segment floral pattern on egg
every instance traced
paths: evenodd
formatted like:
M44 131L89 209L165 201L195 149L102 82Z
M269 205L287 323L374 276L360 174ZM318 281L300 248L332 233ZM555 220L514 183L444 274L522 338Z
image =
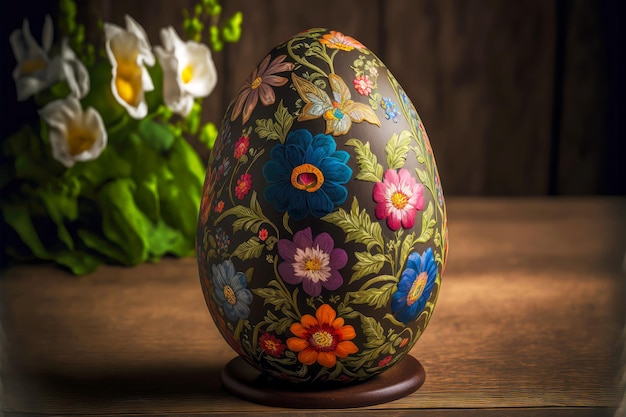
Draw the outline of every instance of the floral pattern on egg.
M405 92L381 60L357 40L338 31L315 29L300 33L270 51L248 77L227 110L209 162L199 215L197 249L203 294L214 321L227 342L251 365L272 376L299 383L366 380L394 366L410 351L430 321L439 292L448 247L445 203L432 149L422 121Z

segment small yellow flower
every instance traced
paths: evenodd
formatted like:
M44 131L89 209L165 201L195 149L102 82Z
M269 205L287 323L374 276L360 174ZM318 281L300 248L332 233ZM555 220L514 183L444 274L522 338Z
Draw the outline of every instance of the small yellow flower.
M75 97L53 101L38 112L50 127L49 137L52 149L52 154L54 158L68 168L73 166L75 162L93 160L97 158L107 145L107 135L102 118L98 112L92 108L83 111L80 103Z
M126 30L114 24L105 23L104 28L106 40L105 45L108 57L112 65L112 71L113 77L111 83L113 95L120 104L125 107L131 117L138 119L145 117L148 110L144 95L146 91L154 90L154 86L145 65L152 66L155 62L146 33L142 27L127 14L126 18Z

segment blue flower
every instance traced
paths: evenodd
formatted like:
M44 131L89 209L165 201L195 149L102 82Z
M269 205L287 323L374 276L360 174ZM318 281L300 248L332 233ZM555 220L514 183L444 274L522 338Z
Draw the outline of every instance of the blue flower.
M386 113L385 117L387 120L391 120L395 123L398 123L399 112L397 108L395 103L389 98L384 97L380 103L382 108Z
M350 156L346 151L336 151L336 143L332 136L323 134L313 136L307 129L299 129L289 133L284 144L279 144L273 147L270 154L271 159L263 166L263 174L269 185L264 191L264 197L269 202L274 203L276 209L281 212L287 212L295 220L301 220L311 213L314 217L320 218L333 211L335 207L345 202L348 194L347 189L343 185L349 181L352 175L352 169L346 164Z
M252 293L246 288L247 282L246 276L241 272L236 272L235 268L231 260L226 260L221 264L212 266L214 289L215 298L222 307L228 319L232 321L248 318L250 311L249 305L252 303Z
M396 318L406 324L414 320L419 316L431 294L437 275L437 266L433 254L432 249L428 248L421 256L417 252L410 253L406 268L403 272L397 290L392 297L391 306L393 312Z

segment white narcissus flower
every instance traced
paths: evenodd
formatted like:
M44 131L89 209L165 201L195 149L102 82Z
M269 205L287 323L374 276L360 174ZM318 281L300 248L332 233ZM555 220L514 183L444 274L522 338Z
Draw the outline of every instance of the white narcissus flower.
M84 111L78 99L71 96L65 99L53 101L38 112L50 127L49 137L54 158L68 168L73 166L75 162L93 160L97 158L107 145L108 136L102 119L99 113L91 107Z
M63 76L69 87L72 95L78 98L82 98L89 92L90 84L89 74L83 63L79 60L74 52L70 47L68 43L68 38L63 38L61 46L60 59Z
M51 59L48 54L52 45L53 35L53 25L50 16L46 16L43 28L42 41L41 47L31 35L28 19L23 21L22 29L13 31L10 36L10 42L17 64L12 74L16 84L18 101L23 101L58 81L66 80L72 94L78 97L84 97L89 90L89 76L84 64L79 60L64 39L61 48L61 54Z
M126 15L126 30L116 25L108 23L104 23L104 29L106 41L105 45L108 57L112 65L112 76L111 86L114 97L123 106L133 118L140 119L146 116L148 110L144 95L146 91L150 91L155 88L145 65L152 66L155 62L146 33L142 27L130 16Z
M205 45L192 41L183 42L172 26L161 30L161 36L163 47L155 46L155 51L163 71L163 94L165 104L175 112L186 117L192 109L194 98L208 96L216 86L217 80L217 72L212 58L210 49Z

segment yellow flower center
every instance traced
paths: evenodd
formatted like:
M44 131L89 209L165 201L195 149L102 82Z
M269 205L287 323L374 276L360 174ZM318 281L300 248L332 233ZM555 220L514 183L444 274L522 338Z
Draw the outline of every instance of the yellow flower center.
M256 77L251 84L251 88L253 89L257 89L262 83L262 78L260 77Z
M324 331L317 331L311 335L311 340L315 345L315 347L324 348L330 347L333 343L334 340L332 335L328 332Z
M404 193L397 191L391 197L391 202L393 206L397 209L402 210L408 203L408 198Z
M226 299L231 305L235 305L237 301L237 299L234 291L232 287L228 285L225 285L223 291L224 295Z
M74 156L79 154L91 148L97 139L96 135L79 126L69 126L67 133L67 142L69 150L70 155Z
M120 98L132 106L136 106L140 100L140 95L142 91L142 68L134 62L129 60L118 60L117 65L115 81L115 85Z
M191 81L193 77L193 68L191 65L187 65L182 71L181 76L183 83L187 84L187 83Z
M413 283L411 288L407 296L407 305L410 306L418 300L422 294L426 285L427 279L428 277L426 272L422 272L418 276Z
M321 187L324 182L324 175L318 168L310 164L303 164L292 169L291 182L295 188L309 192L315 192Z
M25 75L29 75L41 70L46 67L46 61L41 58L33 58L23 62L20 67L20 72Z
M320 259L316 257L306 261L305 260L304 269L308 271L318 271L322 268L322 263Z

